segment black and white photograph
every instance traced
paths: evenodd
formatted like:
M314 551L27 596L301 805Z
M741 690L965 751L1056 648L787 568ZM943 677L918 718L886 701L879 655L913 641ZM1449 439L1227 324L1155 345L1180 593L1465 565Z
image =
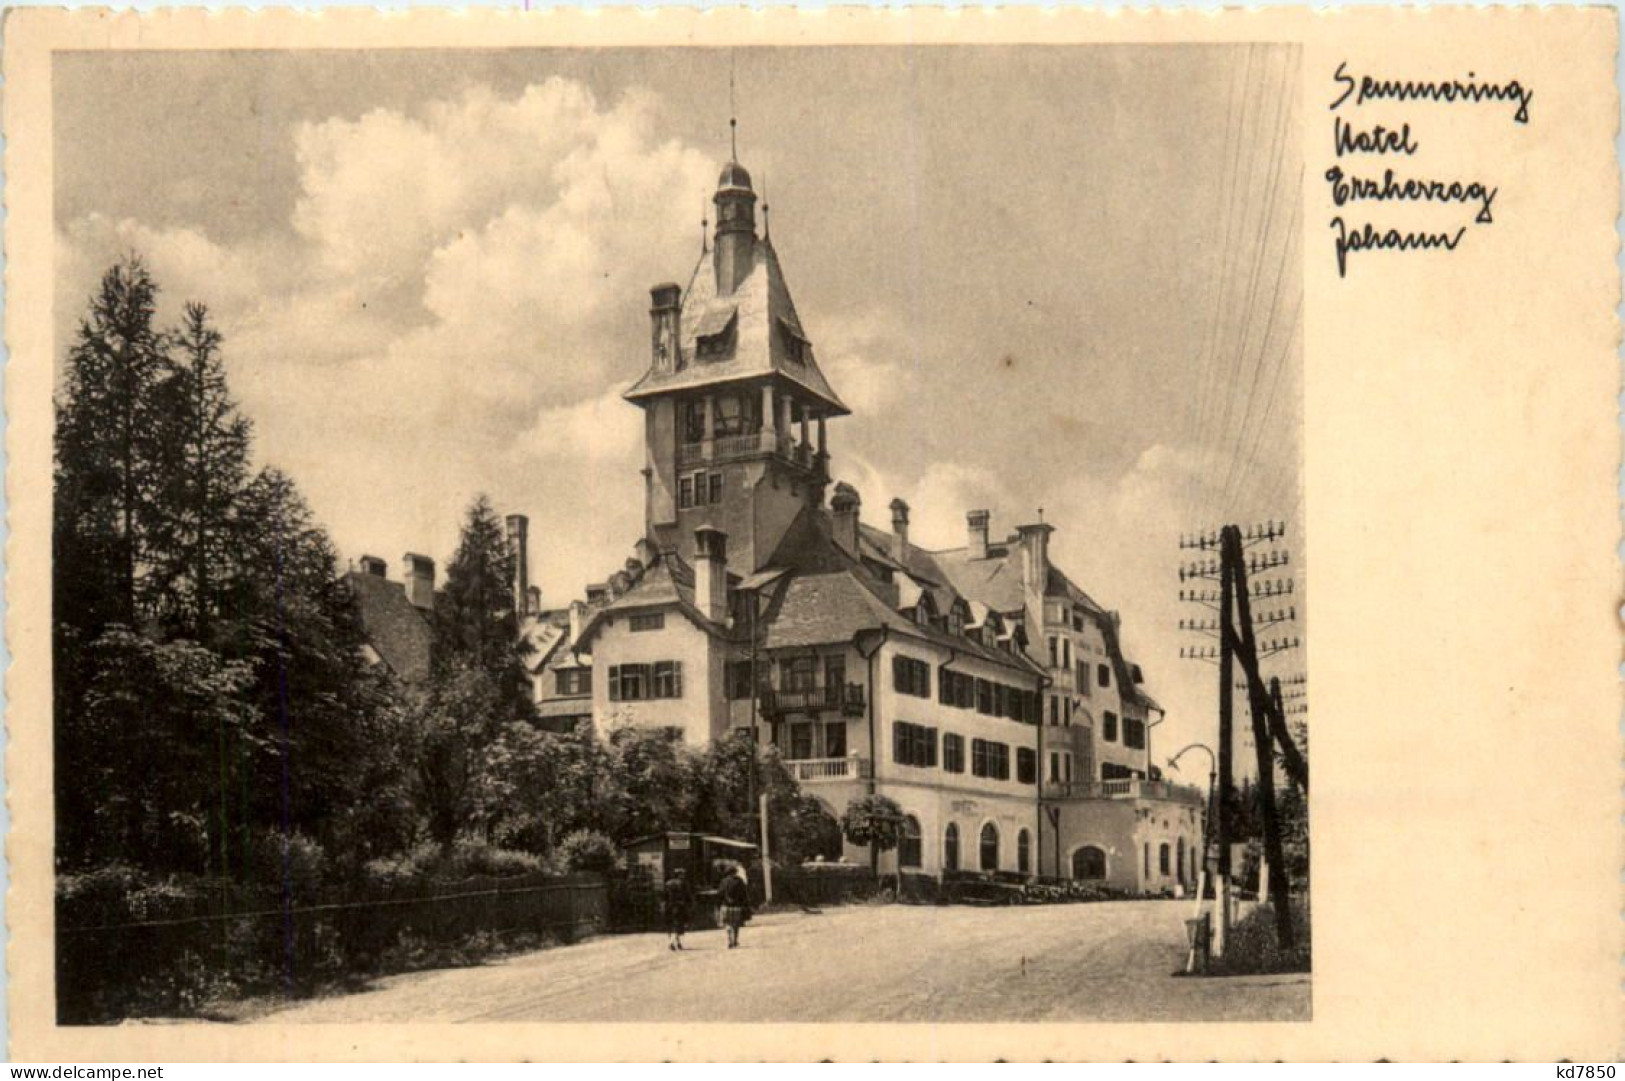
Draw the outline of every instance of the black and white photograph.
M1301 53L1294 44L82 52L54 58L53 738L56 1012L62 1026L157 1022L1307 1022L1312 1016L1303 455Z

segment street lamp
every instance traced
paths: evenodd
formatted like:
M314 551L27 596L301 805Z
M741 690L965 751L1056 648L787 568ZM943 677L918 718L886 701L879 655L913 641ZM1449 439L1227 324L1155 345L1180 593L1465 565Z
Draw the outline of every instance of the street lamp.
M1199 742L1190 744L1180 750L1167 760L1167 765L1170 769L1177 770L1177 761L1186 753L1193 750L1203 751L1209 756L1210 764L1208 803L1208 813L1204 821L1204 847L1203 860L1206 861L1206 850L1211 838L1215 808L1213 803L1216 780L1216 754L1208 745Z

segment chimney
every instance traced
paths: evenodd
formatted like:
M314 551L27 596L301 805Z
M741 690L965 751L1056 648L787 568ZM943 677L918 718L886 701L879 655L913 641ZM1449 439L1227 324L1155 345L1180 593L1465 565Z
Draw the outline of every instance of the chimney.
M407 553L403 556L406 595L411 604L425 612L432 611L434 607L434 593L435 565L433 559L414 553Z
M585 586L586 601L590 605L599 604L607 599L609 588L607 583L595 583Z
M695 530L696 552L694 580L695 603L705 617L716 623L725 623L728 613L726 551L727 533L704 524Z
M630 588L631 582L626 572L617 570L609 577L609 590L611 599L617 599L626 594Z
M530 585L527 591L527 611L531 613L538 613L541 609L541 591L538 586Z
M630 582L634 584L640 580L644 572L644 565L640 560L635 557L629 557L626 561L624 566L625 572Z
M1028 608L1041 622L1042 616L1042 601L1047 583L1049 565L1047 553L1048 537L1054 530L1053 526L1041 523L1018 526L1019 542L1021 546L1023 583L1028 600Z
M569 635L568 646L574 650L584 629L587 606L582 600L572 600L569 609Z
M908 548L909 505L900 498L894 498L889 505L892 517L892 531L896 537L896 555L899 560L905 558Z
M844 551L855 558L858 554L859 523L861 499L856 489L843 481L837 485L831 501L833 541Z
M674 372L680 367L680 357L679 322L681 289L676 283L664 282L651 288L651 370L658 372Z
M968 559L973 560L984 560L988 558L989 525L990 515L986 509L970 510L967 514L968 542Z
M635 545L635 556L645 569L653 565L657 556L657 551L654 545L646 538L639 538Z
M376 556L364 555L360 557L359 563L362 573L382 578L387 577L386 562Z
M513 602L516 616L526 614L529 588L528 559L528 518L521 514L510 514L506 519L508 545L514 561Z

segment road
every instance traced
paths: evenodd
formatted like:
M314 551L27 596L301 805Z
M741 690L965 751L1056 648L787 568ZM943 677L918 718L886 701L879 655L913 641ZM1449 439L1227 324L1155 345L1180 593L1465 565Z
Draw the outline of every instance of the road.
M367 990L304 1003L261 1018L273 1022L703 1021L707 1022L1166 1021L1309 1020L1311 983L1305 974L1216 979L1175 978L1184 960L1183 921L1190 913L1189 902L1137 901L1011 908L859 906L757 916L744 930L740 949L728 952L722 931L689 935L689 950L673 954L658 934L606 936L573 946L543 950L476 967L385 977Z

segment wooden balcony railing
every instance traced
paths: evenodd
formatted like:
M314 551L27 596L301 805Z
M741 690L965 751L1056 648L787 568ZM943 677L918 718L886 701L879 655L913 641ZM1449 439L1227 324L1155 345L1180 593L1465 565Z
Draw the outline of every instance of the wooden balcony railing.
M678 467L690 467L712 462L722 462L768 454L773 454L809 470L824 464L822 459L810 445L796 443L792 438L779 436L770 429L752 433L715 436L708 444L704 441L686 442L678 444L676 459Z
M816 686L808 689L782 690L765 689L761 693L760 705L764 715L775 716L792 712L818 712L839 709L844 716L862 716L866 707L865 689L862 684L849 683L842 686Z

